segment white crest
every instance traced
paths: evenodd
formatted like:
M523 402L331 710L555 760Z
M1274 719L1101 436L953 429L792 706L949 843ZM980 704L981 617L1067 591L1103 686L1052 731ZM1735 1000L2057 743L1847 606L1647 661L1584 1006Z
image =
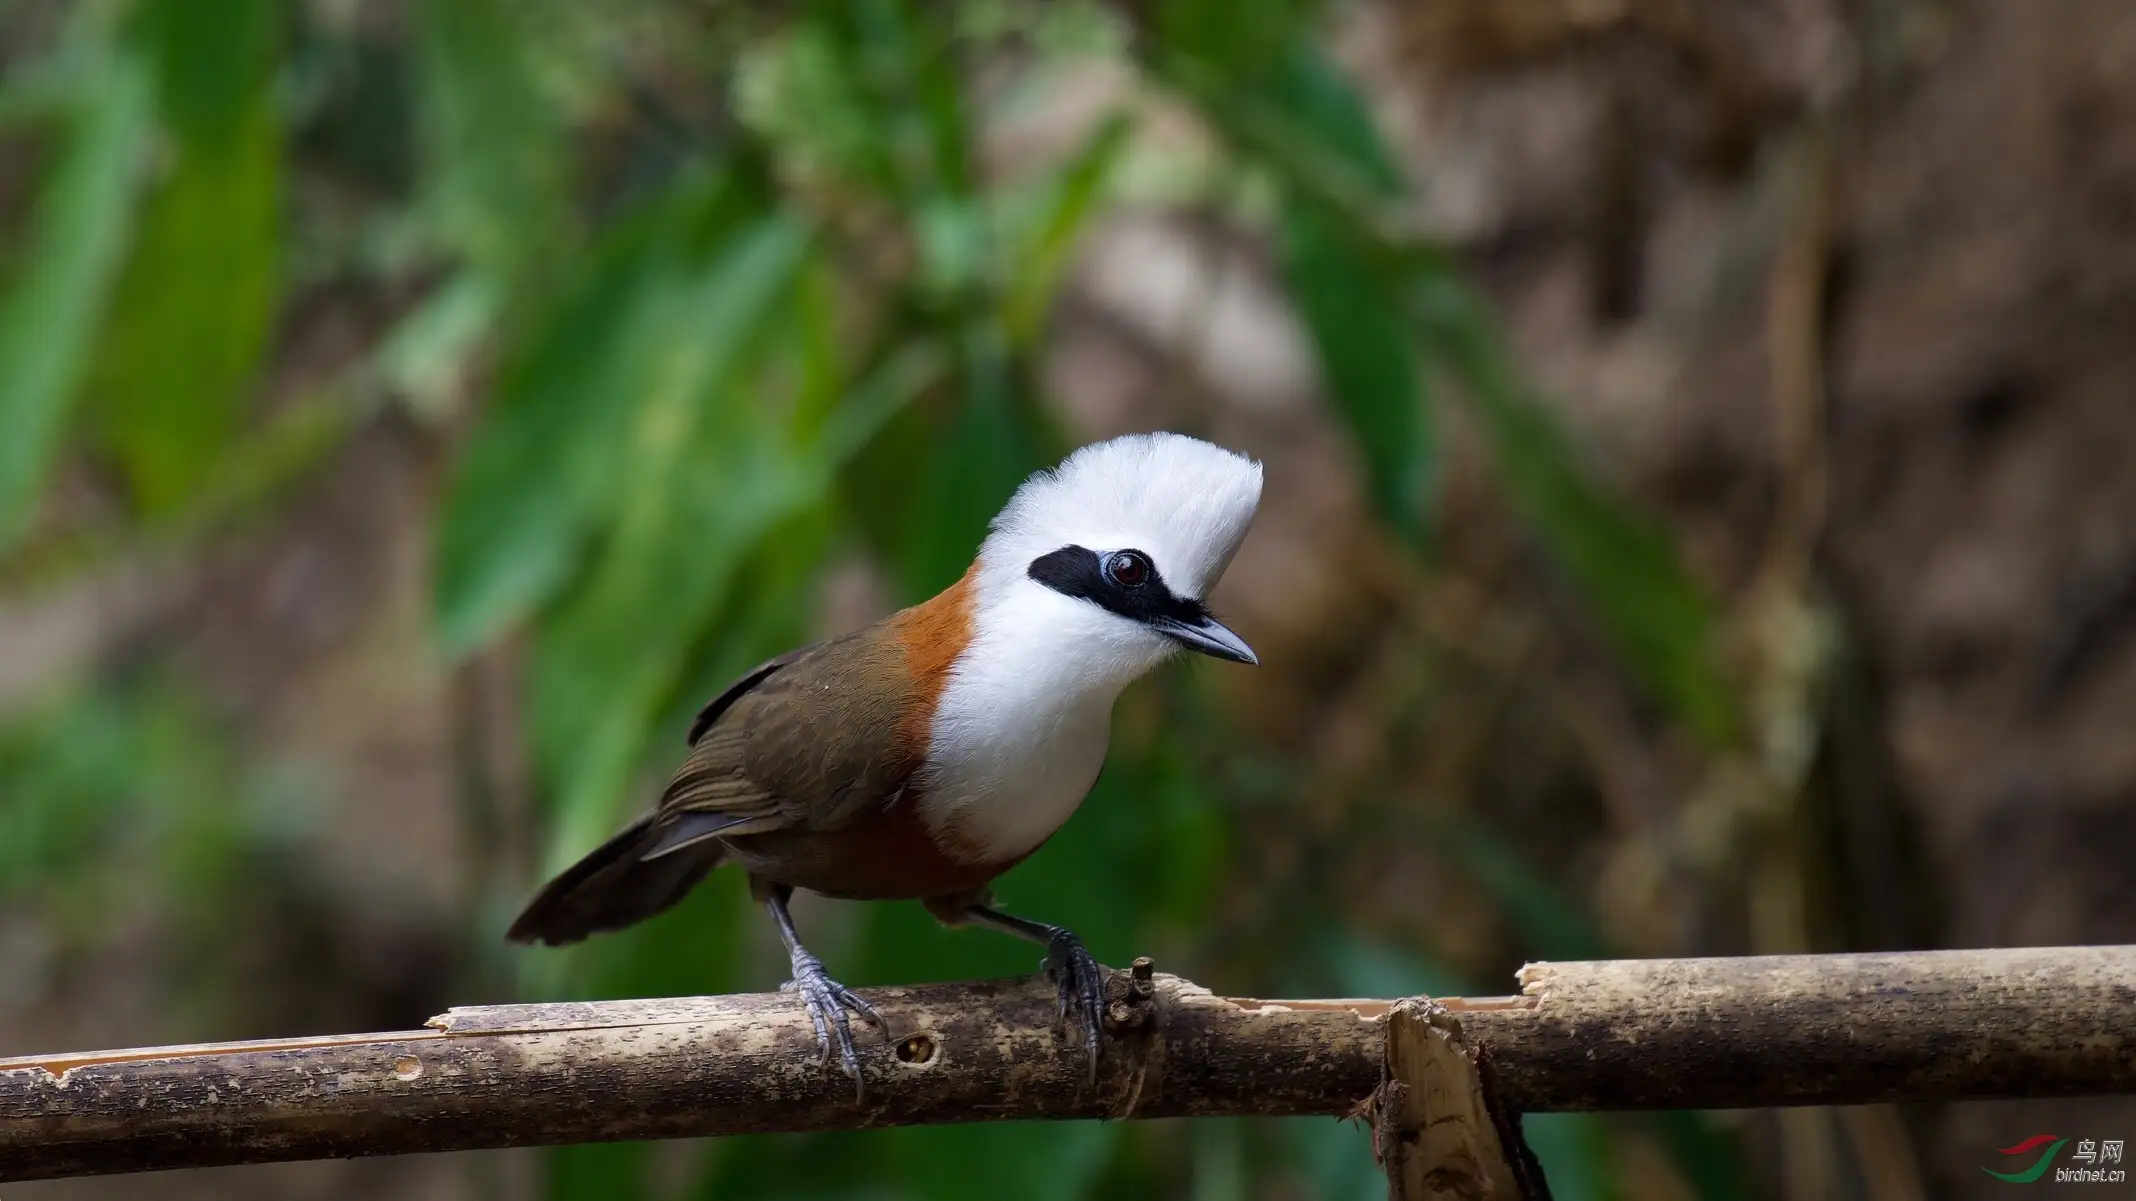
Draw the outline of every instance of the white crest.
M1180 650L1181 643L1145 625L1044 585L1028 575L1033 560L1073 544L1095 552L1135 549L1147 554L1174 595L1201 601L1229 565L1256 513L1263 480L1259 463L1186 435L1159 433L1123 437L1084 447L1053 470L1032 475L997 517L980 553L978 602L971 642L952 669L932 726L922 813L932 830L954 833L998 862L1029 852L1060 826L1081 802L1104 763L1114 699L1127 684Z
M1039 472L1024 483L992 524L992 531L981 549L982 577L1022 577L1033 559L1071 544L1102 552L1131 548L1148 553L1170 590L1182 597L1203 600L1232 560L1256 513L1262 485L1261 464L1211 443L1171 432L1124 436L1080 448L1053 470Z

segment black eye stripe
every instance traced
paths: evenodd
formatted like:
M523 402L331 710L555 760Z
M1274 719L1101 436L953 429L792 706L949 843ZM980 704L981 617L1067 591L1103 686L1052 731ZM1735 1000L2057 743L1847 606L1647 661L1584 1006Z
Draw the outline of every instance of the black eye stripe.
M1087 600L1121 616L1143 622L1168 619L1196 624L1207 619L1207 611L1199 601L1173 595L1153 562L1142 552L1134 552L1148 568L1142 584L1132 587L1123 586L1107 576L1107 557L1081 546L1069 545L1034 559L1027 570L1030 578L1064 595Z

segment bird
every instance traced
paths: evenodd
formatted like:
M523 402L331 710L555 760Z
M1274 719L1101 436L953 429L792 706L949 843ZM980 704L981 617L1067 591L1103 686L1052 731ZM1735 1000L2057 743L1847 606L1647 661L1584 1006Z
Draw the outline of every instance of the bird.
M637 924L672 907L713 870L729 863L747 872L753 897L767 909L791 962L789 982L808 1013L826 1071L835 1051L841 1071L864 1089L849 1012L891 1036L875 1007L833 979L800 938L788 907L796 889L847 900L917 900L944 925L984 927L1044 946L1043 972L1057 989L1056 1035L1064 1037L1074 1016L1093 1085L1100 1056L1101 968L1072 930L997 909L990 884L1039 849L1079 807L1104 767L1114 701L1128 685L1182 650L1255 666L1255 651L1209 611L1206 599L1242 544L1261 500L1261 463L1187 434L1150 432L1090 444L1024 481L992 522L968 571L941 593L862 628L782 654L753 668L702 707L688 733L688 754L652 808L541 887L507 932L510 941L558 946Z

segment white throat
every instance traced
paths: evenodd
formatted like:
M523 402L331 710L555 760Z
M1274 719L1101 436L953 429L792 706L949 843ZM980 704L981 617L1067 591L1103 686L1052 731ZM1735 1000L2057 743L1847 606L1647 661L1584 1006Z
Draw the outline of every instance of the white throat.
M1045 841L1072 815L1096 780L1107 752L1113 704L1123 688L1171 655L1169 639L1135 628L1088 601L1068 597L1027 578L982 570L972 641L953 666L937 707L929 750L921 814L939 840L972 848L991 862L1023 856Z
M1133 549L1173 596L1201 601L1225 570L1252 520L1262 488L1259 463L1183 434L1127 435L1081 448L1054 469L1028 478L993 522L978 561L972 640L955 662L937 705L922 787L920 812L941 845L962 847L989 863L1013 860L1038 847L1077 809L1104 764L1114 700L1127 685L1173 653L1178 644L1143 620L1107 609L1080 583L1060 590L1031 576L1037 559L1068 551L1091 555Z

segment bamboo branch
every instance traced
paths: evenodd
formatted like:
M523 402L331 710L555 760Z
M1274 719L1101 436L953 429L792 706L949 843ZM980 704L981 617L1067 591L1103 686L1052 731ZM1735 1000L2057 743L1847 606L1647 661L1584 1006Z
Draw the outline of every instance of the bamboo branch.
M1374 1148L1388 1175L1390 1201L1523 1201L1548 1195L1522 1138L1516 1115L1506 1111L1487 1078L1480 1050L1469 1043L1460 1019L1436 1002L1414 998L1397 1002L1386 1017L1386 1073L1373 1102Z
M1100 1084L1089 1092L1076 1043L1055 1038L1052 988L1033 979L867 990L898 1038L862 1037L867 1098L856 1103L850 1081L819 1066L811 1028L797 1001L784 994L453 1009L421 1031L0 1059L0 1181L236 1163L591 1141L1035 1118L1362 1114L1384 1078L1387 1000L1265 1001L1221 997L1141 965L1114 975ZM1521 996L1438 1002L1488 1060L1497 1096L1508 1110L1706 1108L2136 1092L2136 947L1539 964L1523 969Z

